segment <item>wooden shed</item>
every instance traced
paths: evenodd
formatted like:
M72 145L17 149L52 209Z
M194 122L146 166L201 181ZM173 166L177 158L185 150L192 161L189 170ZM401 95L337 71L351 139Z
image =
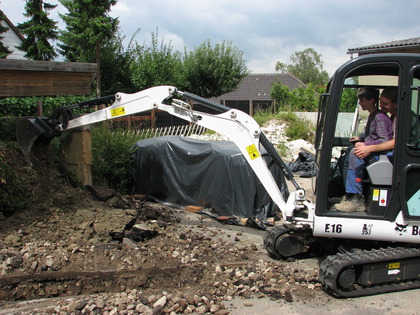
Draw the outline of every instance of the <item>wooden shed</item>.
M91 84L96 74L97 65L93 63L53 62L46 61L0 59L0 97L21 96L43 96L66 95L90 95L92 91Z
M24 60L0 59L0 97L23 96L44 96L67 95L90 95L92 92L92 82L96 74L97 65L90 63L80 63L58 62ZM77 176L84 185L92 185L91 167L92 163L91 148L91 136L89 130L81 129L72 132L72 140L65 150L64 158L70 170L73 170Z

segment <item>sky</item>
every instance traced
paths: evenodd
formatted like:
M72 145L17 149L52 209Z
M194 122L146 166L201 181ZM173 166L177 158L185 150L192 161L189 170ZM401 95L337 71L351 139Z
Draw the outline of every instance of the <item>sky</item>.
M275 62L291 63L290 56L307 48L312 48L319 53L324 64L324 68L331 76L338 67L349 59L347 49L397 40L420 37L420 21L418 17L420 10L420 0L251 0L118 0L117 4L113 6L110 15L119 19L119 31L128 40L133 37L140 43L150 43L151 34L158 30L159 40L172 45L174 49L183 52L185 47L190 51L208 39L213 45L228 40L242 52L248 68L252 73L275 73ZM0 0L0 8L15 26L29 19L23 16L25 0ZM59 29L64 29L65 25L59 17L57 12L63 14L67 11L60 4L54 11L50 11L50 18L57 21ZM58 0L48 0L49 4L59 4Z

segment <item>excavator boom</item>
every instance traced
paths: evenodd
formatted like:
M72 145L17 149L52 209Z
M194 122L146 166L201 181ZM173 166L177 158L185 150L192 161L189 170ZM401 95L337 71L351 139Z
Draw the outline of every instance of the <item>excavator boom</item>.
M103 121L134 114L145 112L156 109L164 111L174 116L223 134L236 144L272 199L277 205L284 215L284 219L292 218L297 205L296 201L304 199L304 191L300 189L294 179L292 174L278 154L275 149L265 136L257 122L251 117L242 111L230 108L187 92L182 92L171 86L158 86L131 94L118 93L113 96L106 97L59 108L49 117L22 118L17 125L18 142L25 154L29 155L33 145L44 146L54 137L59 135L63 131L95 124ZM296 192L292 192L287 202L283 198L282 194L270 171L260 153L260 144L270 154L283 171L287 179L292 181L296 188ZM73 114L72 109L103 104L107 102L112 102L109 106L87 114L79 116ZM176 97L199 103L220 113L212 114L193 110L190 104Z

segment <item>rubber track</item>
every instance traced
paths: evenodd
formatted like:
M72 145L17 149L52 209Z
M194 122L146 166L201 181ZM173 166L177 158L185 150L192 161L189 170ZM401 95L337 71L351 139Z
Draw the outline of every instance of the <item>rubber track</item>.
M269 253L271 257L279 260L285 258L283 255L279 254L275 248L275 244L278 237L291 231L291 229L287 227L283 226L276 226L264 236L264 246L268 253Z
M390 283L383 283L367 287L358 285L352 290L341 290L337 284L337 279L341 271L347 267L374 263L399 260L406 258L420 257L420 248L396 247L394 248L390 247L388 248L366 250L361 250L356 252L340 253L329 256L321 263L319 273L319 279L323 286L325 291L334 296L343 298L365 296L405 290L409 289L420 288L420 280L416 279Z

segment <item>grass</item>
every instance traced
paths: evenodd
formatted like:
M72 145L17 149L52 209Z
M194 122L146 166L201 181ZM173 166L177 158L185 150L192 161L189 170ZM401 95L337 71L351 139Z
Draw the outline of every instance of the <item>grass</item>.
M261 110L255 111L254 115L253 116L254 120L261 126L262 126L268 121L274 119L278 119L277 115L272 113L270 110L264 109L266 110Z

